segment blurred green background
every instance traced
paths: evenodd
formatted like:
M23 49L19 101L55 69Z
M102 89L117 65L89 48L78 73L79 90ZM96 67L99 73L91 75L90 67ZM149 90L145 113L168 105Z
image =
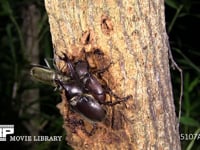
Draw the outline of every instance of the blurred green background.
M15 135L44 135L53 136L58 135L63 137L61 142L13 142L11 143L1 142L0 145L9 146L9 148L28 149L36 149L40 150L49 149L55 150L64 149L69 149L69 147L65 142L65 133L62 127L62 118L56 106L61 100L58 93L54 92L52 87L47 86L36 83L31 80L29 74L29 70L30 64L38 64L45 65L44 58L53 58L51 38L47 15L45 10L43 1L33 0L0 0L0 15L1 19L0 26L0 73L1 71L0 80L0 124L15 124ZM200 57L200 42L199 38L200 28L200 0L166 0L166 26L174 59L183 71L184 79L184 83L182 107L182 114L180 122L180 133L182 148L184 150L188 149L200 150L200 137L196 140L192 137L200 132L200 61L198 60ZM180 72L171 68L171 72L173 84L173 89L177 114L178 116L180 88Z

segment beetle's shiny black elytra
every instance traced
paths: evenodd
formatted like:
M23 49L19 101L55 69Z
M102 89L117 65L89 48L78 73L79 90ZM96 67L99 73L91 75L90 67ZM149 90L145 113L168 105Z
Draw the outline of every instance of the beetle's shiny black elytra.
M106 114L105 108L104 110L103 107L96 101L92 95L87 94L83 94L83 95L72 97L74 98L70 100L71 107L76 111L80 113L84 116L90 120L95 122L99 122L103 120L105 118ZM75 100L75 105L72 104L74 104L73 100L74 102Z
M72 80L69 82L63 83L65 82L61 82L58 80L56 80L57 83L62 86L65 91L66 96L69 103L72 109L81 114L88 119L92 121L97 122L101 121L105 118L106 112L103 108L94 97L90 94L85 93L85 91L77 81L73 80Z

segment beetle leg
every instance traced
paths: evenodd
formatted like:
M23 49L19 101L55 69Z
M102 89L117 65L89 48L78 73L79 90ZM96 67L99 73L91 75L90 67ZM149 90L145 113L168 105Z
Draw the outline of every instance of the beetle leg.
M102 103L103 105L114 106L114 105L119 104L122 102L126 101L131 98L132 98L132 95L129 95L125 97L120 97L113 92L107 85L104 89L105 89L105 92L110 93L108 94L112 96L117 100L114 102L110 101Z
M103 105L113 106L117 104L121 104L119 103L126 101L132 97L132 95L128 95L128 96L121 98L120 98L114 102L110 101L103 103Z
M51 68L49 63L48 62L46 58L44 60L46 65L47 65L48 68Z
M97 129L98 128L96 123L93 123L92 126L93 126L91 130L92 131L87 131L86 127L85 129L85 124L83 120L81 119L78 120L74 118L68 118L67 120L66 118L67 124L71 130L72 133L77 133L76 131L78 128L78 126L80 130L84 132L87 136L91 136L94 135Z
M101 74L105 72L105 71L109 71L108 70L113 63L114 62L109 62L111 63L107 66L101 69L92 70L92 73L100 75Z

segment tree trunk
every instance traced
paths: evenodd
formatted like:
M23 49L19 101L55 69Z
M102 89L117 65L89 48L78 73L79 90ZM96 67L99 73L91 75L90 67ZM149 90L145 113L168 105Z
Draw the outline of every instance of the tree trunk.
M27 59L33 64L39 64L39 40L38 42L39 37L39 33L38 24L41 18L39 11L39 10L35 4L30 4L28 5L22 9L22 19L23 17L22 31L24 39L25 48L24 49L26 50L25 54ZM35 102L39 97L39 89L30 89L24 91L22 97L22 108L29 106L29 108L27 109L21 109L20 112L21 117L24 117L24 113L28 116L34 116L28 122L27 120L23 121L24 126L28 129L30 135L33 136L37 136L39 135L40 127L38 122L39 118L40 107L39 103L35 103ZM28 144L31 145L32 150L36 148L37 144L34 142Z
M25 38L24 41L26 53L25 54L29 61L33 64L39 64L39 42L38 40L39 36L39 32L38 25L41 15L40 17L39 9L33 4L31 4L23 8L22 13L23 23L22 28L22 32ZM37 89L32 89L24 91L22 98L23 104L22 102L23 107L31 106L29 108L25 113L22 109L21 114L21 115L26 114L30 115L31 116L36 116L29 121L31 122L23 122L29 131L30 135L35 136L39 135L39 125L37 124L38 116L40 109L39 103L33 103L38 99L39 95L39 90Z
M102 68L112 62L111 67L102 76L114 93L121 97L124 97L131 94L133 97L126 102L112 107L106 107L107 111L107 116L104 121L98 123L96 132L91 136L86 135L81 126L72 127L72 122L66 122L67 118L77 119L80 115L69 111L65 96L62 93L62 103L59 107L64 118L64 126L67 132L67 142L75 149L156 149L180 149L179 132L177 128L177 122L173 100L173 96L170 76L168 54L168 39L165 28L164 1L147 1L149 0L137 1L132 0L124 1L116 1L112 0L104 1L79 1L45 0L46 9L48 13L53 45L55 49L55 60L58 68L62 68L63 62L58 59L57 56L62 56L62 52L67 54L70 58L83 59L82 50L93 53L89 61L90 67ZM84 120L86 130L91 129L91 123ZM103 56L96 54L95 50L103 52Z

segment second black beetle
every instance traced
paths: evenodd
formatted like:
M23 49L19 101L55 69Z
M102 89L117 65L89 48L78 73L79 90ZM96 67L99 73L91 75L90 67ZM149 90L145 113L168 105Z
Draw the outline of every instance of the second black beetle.
M80 83L74 80L72 80L69 82L61 82L60 80L56 80L57 83L62 86L65 91L66 96L69 103L72 109L81 114L85 117L94 122L101 121L105 118L106 112L103 108L98 102L91 94L85 93L84 88L81 87Z
M72 108L72 109L81 114L88 119L95 122L100 121L101 121L105 118L106 112L103 108L94 97L90 94L85 93L84 88L82 88L80 84L77 82L73 80L70 80L72 81L66 83L62 82L59 81L61 80L56 80L57 83L62 86L65 91L66 96L69 103Z

